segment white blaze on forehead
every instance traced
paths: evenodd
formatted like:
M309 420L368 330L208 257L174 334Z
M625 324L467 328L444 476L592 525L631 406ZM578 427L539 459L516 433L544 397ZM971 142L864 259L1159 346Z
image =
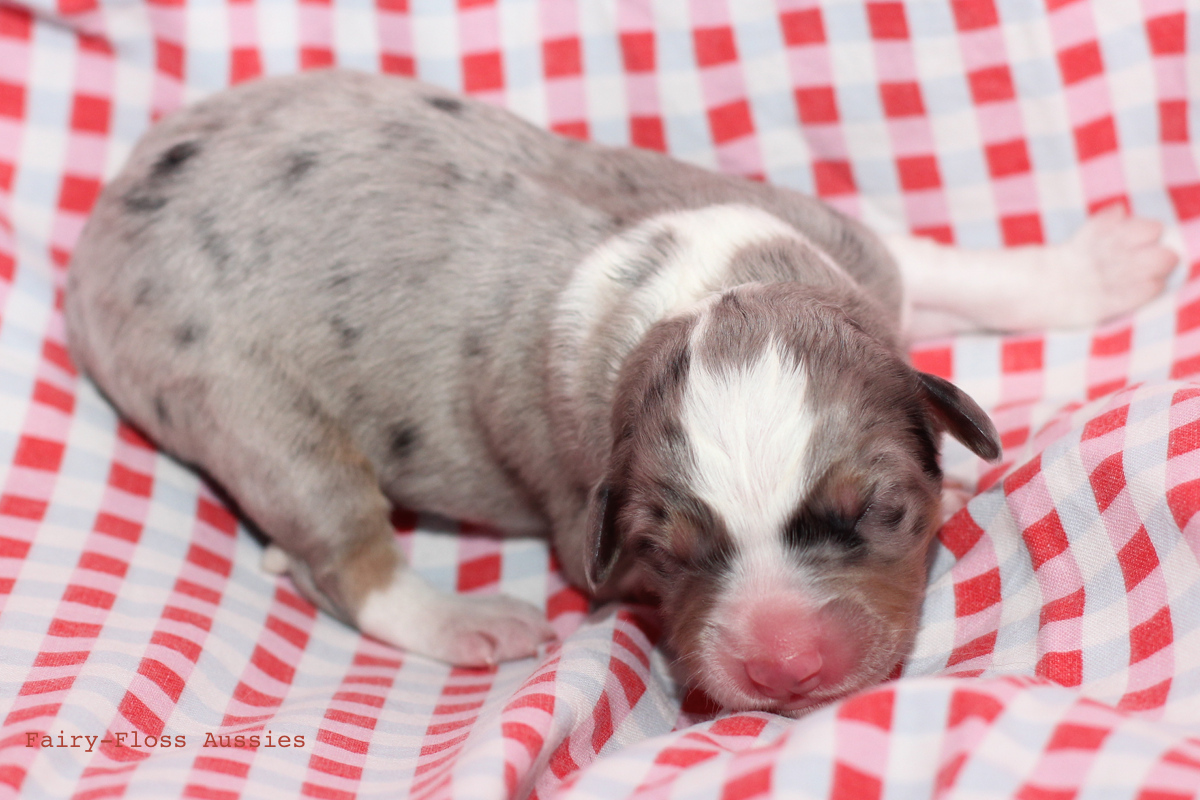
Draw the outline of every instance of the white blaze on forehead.
M805 456L815 423L806 403L808 377L804 368L770 341L752 363L727 365L713 370L693 359L684 391L681 419L693 456L693 490L719 514L743 556L783 558L782 529L808 488Z

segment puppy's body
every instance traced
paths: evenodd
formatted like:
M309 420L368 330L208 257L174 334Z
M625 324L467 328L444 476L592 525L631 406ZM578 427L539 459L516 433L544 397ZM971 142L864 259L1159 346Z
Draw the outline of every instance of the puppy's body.
M722 702L750 707L803 708L887 675L911 640L941 488L934 438L946 428L984 456L999 450L983 412L948 384L910 370L900 350L901 276L883 244L855 222L801 195L706 172L647 152L609 149L553 137L495 109L408 81L330 71L267 81L229 91L170 117L148 134L97 204L71 266L66 312L74 357L125 414L171 451L210 472L287 555L292 577L324 608L391 642L462 664L528 655L550 633L537 614L523 604L440 596L409 569L391 541L387 501L525 532L551 535L569 579L603 594L649 593L663 599L668 638L694 678Z

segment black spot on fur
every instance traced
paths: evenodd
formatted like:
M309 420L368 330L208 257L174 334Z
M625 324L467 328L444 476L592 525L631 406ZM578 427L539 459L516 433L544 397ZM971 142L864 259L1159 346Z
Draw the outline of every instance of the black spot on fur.
M463 102L455 98L438 96L424 98L426 103L438 110L453 115L457 115L461 113L464 107Z
M317 398L307 391L302 390L297 392L292 405L305 416L316 417L322 416L323 412L323 408Z
M200 152L200 145L195 141L185 141L177 143L166 150L156 160L146 178L123 195L122 200L127 211L137 214L151 213L160 210L168 204L169 198L163 193L164 187L183 167L191 159Z
M154 282L148 278L142 278L135 282L134 306L145 307L151 305L157 288Z
M616 177L621 191L626 194L635 195L641 192L641 188L631 174L622 169L617 171Z
M338 338L340 346L347 349L353 347L360 339L363 333L362 328L351 325L339 316L334 316L329 321L330 326Z
M162 395L156 395L154 401L155 413L159 423L165 427L169 427L171 423L170 413L165 400Z
M654 236L648 244L632 259L623 265L614 276L622 284L631 288L637 288L643 285L659 272L675 251L677 245L674 235L667 230Z
M465 177L457 165L451 162L447 162L442 164L439 170L441 177L439 183L443 188L450 189L463 182Z
M418 445L420 437L419 429L413 424L406 421L393 426L389 433L388 445L390 454L393 459L401 460L409 459Z
M195 216L193 222L194 228L202 251L210 258L217 270L222 272L226 270L233 259L233 253L226 239L216 228L216 221L212 214L207 212L203 212Z
M478 332L474 331L469 331L463 338L462 352L465 357L469 359L477 358L485 354L485 349L482 338Z
M168 199L163 195L149 193L142 187L136 187L122 196L122 202L127 211L138 214L148 213L160 210L168 203Z
M349 269L348 263L344 260L340 259L335 261L328 267L326 285L329 289L344 292L349 289L355 278L355 273Z
M507 196L515 190L517 182L517 177L514 173L505 171L495 183L493 187L493 192L494 196L499 197Z
M285 170L282 177L282 182L285 189L291 189L313 169L318 164L319 159L316 153L312 151L298 151L289 154L286 160Z
M673 396L685 380L690 368L690 353L685 344L674 351L670 356L663 370L659 371L651 380L645 399L646 405L658 404Z
M184 141L174 145L162 153L152 168L151 178L161 180L176 174L184 164L200 152L200 144L195 141Z
M175 342L180 349L185 349L190 347L203 340L207 333L206 329L200 324L193 322L186 322L174 328L173 337Z
M392 149L401 142L410 142L416 134L416 130L413 125L399 120L387 120L380 124L378 131L382 139L382 145L384 149Z

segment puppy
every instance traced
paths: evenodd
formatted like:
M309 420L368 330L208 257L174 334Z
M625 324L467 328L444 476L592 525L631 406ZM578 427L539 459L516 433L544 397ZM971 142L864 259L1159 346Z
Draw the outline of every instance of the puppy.
M907 287L887 247L860 225L808 196L679 164L660 155L556 138L500 110L413 81L328 70L235 87L170 117L148 133L95 206L70 266L66 311L73 357L127 417L175 455L211 473L274 544L265 557L322 608L381 640L458 665L483 665L531 655L553 635L539 610L508 598L445 596L416 575L394 545L388 510L392 502L552 539L568 579L601 598L648 597L660 602L667 644L690 680L727 707L797 712L887 677L911 645L926 577L926 556L941 518L938 437L945 430L985 460L1001 454L996 431L982 409L952 385L906 364L902 331L910 321L922 333L1061 322L1086 323L1124 311L1158 292L1173 262L1154 224L1106 211L1064 247L972 256L912 240L898 240Z

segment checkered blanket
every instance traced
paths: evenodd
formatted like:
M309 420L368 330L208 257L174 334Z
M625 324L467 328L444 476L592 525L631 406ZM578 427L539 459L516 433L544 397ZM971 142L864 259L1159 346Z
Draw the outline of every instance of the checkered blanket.
M1200 9L1186 0L671 0L0 0L0 796L261 798L758 797L1184 798L1200 793L1200 154L1191 137L1200 115ZM62 295L69 254L98 191L154 117L239 80L333 64L411 75L479 96L566 135L665 150L685 160L814 193L887 233L906 229L975 248L1063 240L1092 210L1116 200L1165 223L1184 260L1166 295L1134 315L1091 330L920 343L913 356L919 367L954 379L993 413L1006 445L1003 464L988 468L951 441L945 467L976 495L941 531L918 642L898 679L796 720L763 713L724 713L671 683L652 610L620 605L596 609L564 582L543 542L492 539L448 522L397 511L396 531L416 566L440 586L473 593L506 592L543 606L562 640L544 656L487 671L455 669L369 641L313 609L289 583L258 570L261 549L201 478L157 451L78 376L63 346Z

